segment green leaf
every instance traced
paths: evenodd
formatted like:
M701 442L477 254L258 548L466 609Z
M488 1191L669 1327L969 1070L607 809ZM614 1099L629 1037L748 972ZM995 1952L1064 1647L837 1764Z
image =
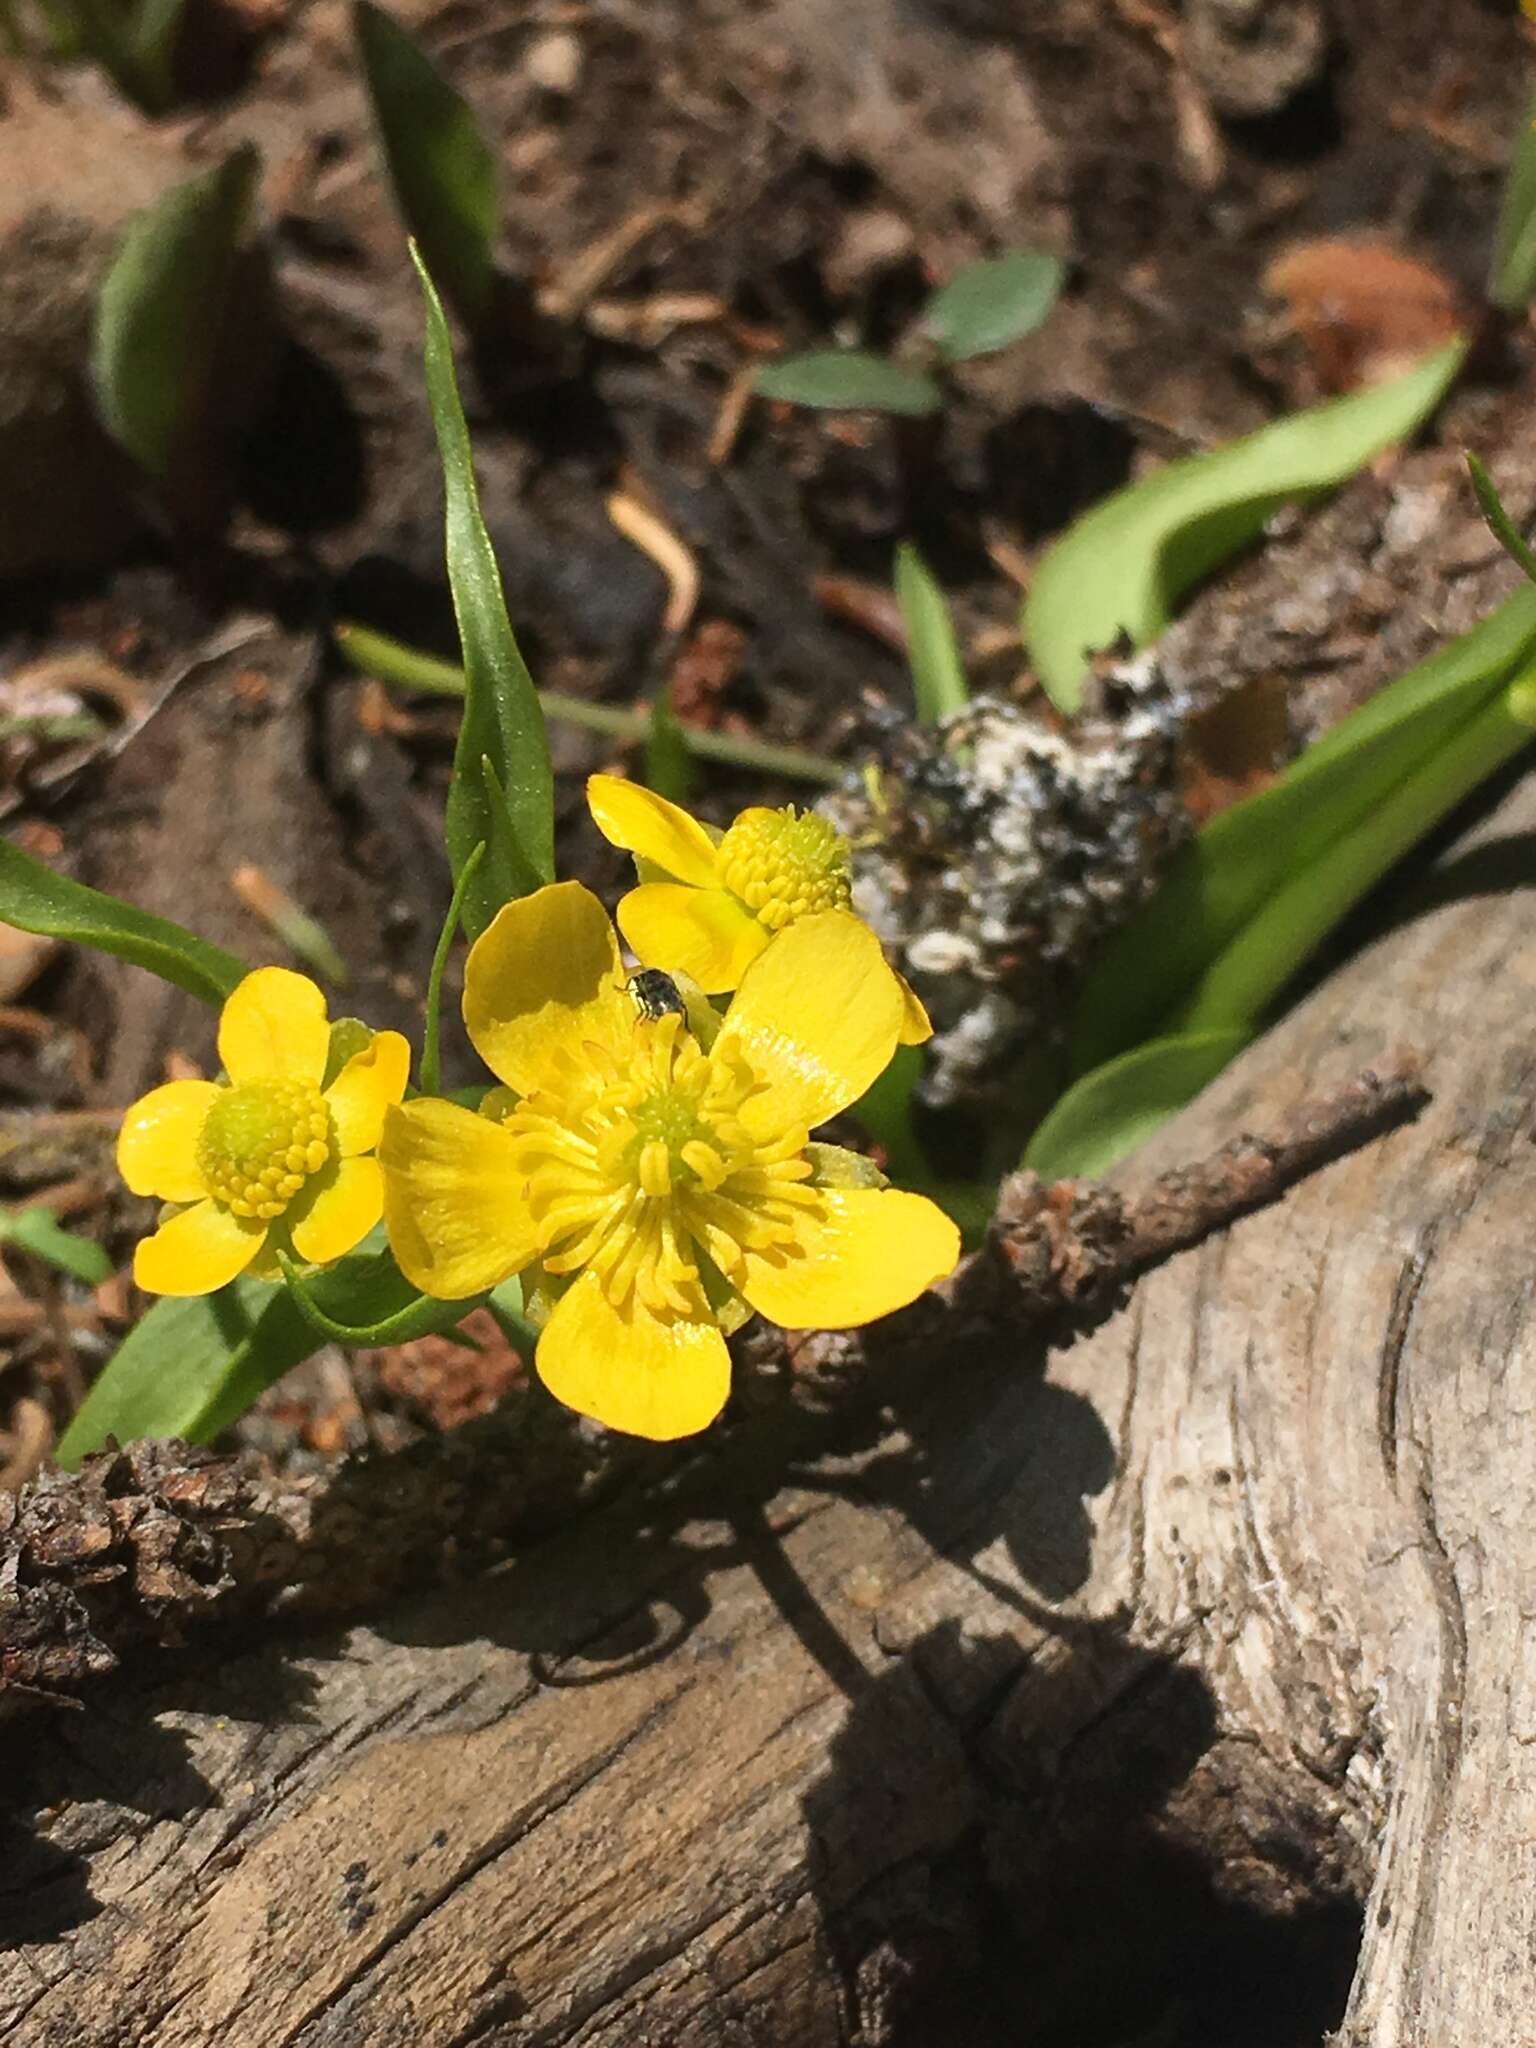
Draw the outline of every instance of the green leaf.
M1384 448L1410 435L1432 412L1460 368L1467 343L1459 338L1430 355L1402 378L1296 413L1228 446L1180 460L1116 493L1073 524L1041 561L1023 607L1024 642L1045 689L1060 711L1077 711L1090 655L1124 639L1137 648L1154 641L1170 622L1177 601L1191 586L1258 536L1279 506L1338 486Z
M187 0L140 0L132 25L132 41L140 63L155 82L162 82L166 104L171 100L172 61Z
M243 1278L209 1296L159 1299L131 1330L100 1374L58 1446L58 1461L70 1471L111 1437L125 1443L141 1438L177 1436L192 1442L207 1442L254 1403L265 1388L320 1347L321 1341L283 1291L263 1282Z
M351 1059L368 1048L376 1034L362 1019L341 1017L331 1021L326 1062L321 1084L323 1090L328 1088Z
M645 783L655 793L676 804L686 806L693 792L694 778L692 760L683 729L672 708L671 686L669 681L658 691L650 709L645 755Z
M497 160L480 131L472 111L396 19L368 0L355 0L354 27L372 111L397 206L432 275L472 329L482 322L491 308L495 281L495 251L500 219Z
M1536 668L1529 668L1427 754L1421 765L1384 795L1347 834L1330 844L1325 855L1278 892L1217 957L1177 1012L1175 1028L1197 1030L1257 1018L1330 931L1438 822L1533 741L1532 725L1512 698L1526 694L1536 680Z
M1489 295L1495 304L1509 312L1519 312L1536 293L1536 99L1524 111L1519 135L1505 180L1489 283Z
M112 1436L122 1443L145 1437L175 1436L205 1444L240 1417L269 1386L331 1339L310 1321L286 1288L246 1277L208 1296L158 1299L112 1356L60 1443L58 1459L69 1470ZM338 1328L365 1329L423 1300L404 1278L386 1247L381 1225L353 1253L305 1281L308 1302L324 1322ZM434 1303L420 1314L414 1334L451 1328L475 1303Z
M1022 250L971 265L929 297L921 321L950 363L994 352L1040 328L1060 295L1065 270L1058 259L1042 252Z
M60 24L68 24L65 40L72 40L104 70L120 91L144 112L153 115L167 112L172 100L171 60L185 0L143 0L136 11L110 0L64 0L46 10L57 39Z
M360 1349L402 1343L450 1329L485 1299L484 1295L449 1303L425 1295L410 1287L389 1257L378 1261L371 1294L360 1285L351 1293L352 1316L344 1320L328 1308L316 1284L307 1279L297 1263L280 1250L277 1255L287 1287L302 1316L322 1340Z
M937 1176L913 1124L913 1099L923 1072L923 1057L919 1047L899 1046L890 1064L850 1112L883 1151L889 1181L902 1188L927 1195L955 1221L970 1246L979 1242L990 1218L996 1191L992 1183L950 1181Z
M177 186L130 222L101 287L96 310L91 370L100 414L110 433L152 477L164 481L206 412L221 324L260 160L255 147L246 144L218 166Z
M1074 1070L1082 1073L1147 1038L1166 1035L1246 931L1279 904L1321 917L1341 890L1347 904L1358 896L1358 865L1344 848L1358 829L1395 829L1397 794L1426 771L1430 782L1408 800L1420 805L1418 832L1427 830L1437 803L1436 776L1453 781L1463 773L1462 737L1536 651L1536 587L1518 589L1483 622L1385 688L1304 754L1275 784L1214 818L1180 854L1149 904L1105 947L1079 999L1072 1046ZM1278 986L1271 977L1282 961L1277 936L1269 951L1269 966L1243 995L1244 1014L1254 1013ZM1238 950L1213 984L1231 994L1231 968L1252 957Z
M42 1205L31 1205L0 1219L0 1240L33 1255L86 1284L95 1287L112 1276L114 1265L103 1247L95 1241L64 1229L54 1212Z
M918 719L926 725L936 725L968 704L969 692L949 606L943 593L913 543L903 541L897 549L894 583L895 594L907 629L909 666L912 674Z
M765 366L758 374L754 388L760 396L806 407L837 410L863 410L907 416L925 416L940 410L944 397L936 380L920 372L906 370L876 355L856 350L824 350L792 356Z
M1495 538L1528 579L1536 584L1536 557L1519 532L1503 503L1485 467L1474 454L1467 452L1465 457L1480 510Z
M553 880L553 784L546 727L536 688L518 648L507 614L498 564L479 508L470 441L457 388L450 337L440 301L419 252L412 249L426 302L426 378L444 474L446 503L446 561L467 677L464 707L447 803L446 834L450 863L456 880L479 843L488 848L483 865L464 899L464 924L471 938L477 937L504 903ZM499 802L490 792L493 783L503 795Z
M1021 1163L1047 1180L1100 1176L1152 1135L1159 1126L1198 1094L1254 1036L1252 1028L1235 1027L1154 1039L1095 1068L1066 1091L1036 1130Z
M177 925L60 875L9 842L0 839L0 920L26 931L87 945L145 968L212 1005L220 1005L249 970L242 962Z

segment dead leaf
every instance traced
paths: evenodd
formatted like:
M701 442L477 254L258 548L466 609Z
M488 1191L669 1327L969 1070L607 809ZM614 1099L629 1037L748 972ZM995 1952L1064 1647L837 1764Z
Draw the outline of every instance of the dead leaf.
M1265 273L1264 287L1286 303L1292 327L1304 342L1324 391L1345 392L1399 376L1422 357L1469 328L1471 312L1456 282L1427 261L1406 254L1383 241L1328 238L1296 244L1276 258Z

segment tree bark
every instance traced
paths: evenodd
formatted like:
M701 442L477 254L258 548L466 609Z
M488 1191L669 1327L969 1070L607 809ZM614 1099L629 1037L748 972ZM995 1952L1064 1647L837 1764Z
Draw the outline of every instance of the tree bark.
M945 1348L894 1372L884 1413L835 1420L788 1470L762 1445L671 1472L474 1583L404 1600L373 1625L193 1648L125 1671L80 1711L10 1725L21 1783L3 1865L13 1949L0 1960L0 2041L222 2048L639 2043L1302 2043L1333 2029L1345 2048L1450 2048L1536 2042L1529 1842L1536 1833L1529 1587L1536 1558L1529 1219L1536 1190L1529 1013L1536 963L1523 888L1536 874L1536 791L1520 788L1392 911L1392 926L1323 985L1136 1163L1136 1178L1280 1121L1405 1043L1423 1050L1433 1099L1423 1116L1147 1275L1097 1327L1051 1349L1027 1337Z

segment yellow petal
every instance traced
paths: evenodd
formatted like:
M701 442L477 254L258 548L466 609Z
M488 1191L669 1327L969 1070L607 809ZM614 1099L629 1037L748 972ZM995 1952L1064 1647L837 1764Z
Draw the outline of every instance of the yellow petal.
M370 1156L332 1160L298 1198L291 1212L291 1243L300 1258L318 1264L330 1263L354 1249L382 1217L384 1205L384 1178L379 1162Z
M524 1198L524 1180L516 1165L516 1145L504 1127L457 1105L426 1097L387 1111L379 1154L384 1173L384 1213L391 1247L402 1272L422 1292L454 1301L488 1290L525 1266L538 1248Z
M905 1004L873 932L851 913L833 910L801 918L778 934L747 970L711 1054L712 1060L739 1053L767 1088L746 1105L744 1120L752 1131L765 1135L792 1127L812 1128L856 1101L888 1065L896 1049Z
M583 1273L559 1300L538 1343L535 1362L541 1379L559 1401L608 1427L655 1441L668 1441L703 1430L723 1408L730 1384L730 1359L724 1340L715 1322L663 1321L644 1311L633 1297L624 1313L613 1308L594 1274Z
M721 889L694 888L675 883L650 883L629 892L618 904L618 923L624 937L642 963L691 976L708 995L737 988L749 963L768 946L770 935L741 903Z
M318 1087L324 1075L329 1044L329 1028L325 998L320 989L306 977L282 968L270 967L254 971L239 983L222 1010L218 1030L218 1050L225 1070L235 1085L273 1077L300 1080Z
M637 1012L626 988L616 936L607 914L595 896L578 882L549 885L504 907L471 949L466 966L463 1012L470 1040L498 1078L523 1094L533 1091L551 1056L586 1039L609 1045L630 1042Z
M249 1266L265 1242L269 1226L265 1219L237 1217L205 1198L169 1220L136 1247L133 1270L136 1284L147 1292L176 1296L193 1296L211 1293L235 1278Z
M221 1091L216 1083L184 1079L158 1087L132 1105L126 1113L117 1146L117 1163L123 1179L133 1193L173 1202L192 1202L206 1195L206 1185L197 1161L197 1144L207 1113Z
M899 973L895 976L903 998L903 1013L899 1037L900 1045L922 1045L933 1036L933 1028L925 1006L907 981Z
M952 1271L960 1255L960 1236L955 1223L927 1198L901 1191L826 1189L818 1209L807 1212L795 1247L771 1254L748 1252L740 1289L753 1308L785 1328L846 1328L869 1322L907 1305L929 1286Z
M716 886L715 847L702 825L684 810L639 785L619 777L597 774L588 778L587 793L591 813L600 831L610 842L648 861L678 882L706 888Z
M340 1156L345 1159L374 1150L379 1143L386 1109L402 1100L409 1073L410 1046L400 1033L385 1031L375 1034L367 1047L349 1060L324 1094L333 1114Z

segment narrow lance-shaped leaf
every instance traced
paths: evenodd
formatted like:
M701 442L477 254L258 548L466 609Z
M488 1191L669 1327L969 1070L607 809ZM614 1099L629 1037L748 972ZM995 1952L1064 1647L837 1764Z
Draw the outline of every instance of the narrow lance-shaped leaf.
M924 724L935 725L966 706L970 695L948 602L914 544L903 542L897 550L894 583L895 594L907 629L909 664L913 679L917 715Z
M908 370L875 355L858 350L824 350L787 357L762 368L754 386L759 396L814 408L836 410L865 410L899 415L924 416L940 410L944 396L933 378L921 372Z
M206 408L220 329L259 162L255 148L246 145L216 167L177 186L131 222L99 292L93 342L92 373L100 414L111 434L151 476L163 481Z
M968 266L932 295L923 310L922 322L947 360L955 362L997 351L1041 327L1060 295L1064 272L1060 260L1043 252L1021 250Z
M1505 182L1490 273L1489 294L1495 304L1509 312L1519 312L1536 293L1536 98L1527 105Z
M369 0L358 0L354 10L355 33L376 126L399 211L420 248L428 269L469 326L479 326L491 308L495 280L495 251L500 215L497 163L468 106L397 20Z
M1536 670L1528 670L1485 704L1317 860L1304 868L1237 933L1171 1021L1170 1032L1120 1055L1084 1075L1058 1102L1032 1138L1023 1163L1044 1175L1100 1174L1132 1150L1205 1086L1256 1033L1262 1014L1341 919L1455 806L1536 738L1533 716Z
M657 794L676 804L686 805L692 795L695 778L685 732L673 709L671 683L667 682L657 693L650 708L645 748L645 783Z
M553 787L547 733L537 691L518 648L507 613L499 568L479 507L470 440L458 392L450 336L440 301L419 252L413 251L426 303L426 378L444 474L446 506L446 562L463 654L466 684L464 707L446 809L448 857L456 880L478 844L486 844L485 861L464 899L464 924L472 940L486 927L503 903L553 880Z
M58 1447L59 1462L70 1470L111 1436L125 1443L145 1437L178 1436L196 1444L210 1441L248 1409L269 1386L332 1339L307 1318L286 1288L246 1277L208 1296L159 1299L120 1345L93 1386ZM355 1252L306 1280L307 1294L322 1318L339 1326L362 1327L394 1317L423 1300L398 1271L379 1227ZM433 1303L418 1310L417 1332L451 1329L475 1303Z
M1252 918L1364 819L1506 686L1511 676L1536 650L1536 587L1520 587L1484 621L1385 688L1296 761L1276 783L1218 816L1180 853L1151 901L1104 949L1080 996L1072 1039L1073 1068L1082 1073L1145 1039L1165 1034L1188 995Z
M1191 586L1254 539L1281 504L1338 486L1388 446L1412 433L1432 412L1459 370L1467 344L1460 338L1437 350L1400 379L1296 413L1227 446L1171 463L1153 475L1118 492L1078 520L1043 558L1024 603L1022 624L1026 648L1052 701L1065 713L1077 711L1090 656L1124 638L1137 648L1154 641L1170 622L1176 602Z
M1257 1020L1331 930L1435 825L1533 740L1532 724L1509 703L1512 690L1528 692L1536 672L1529 669L1509 687L1499 687L1474 715L1427 752L1418 767L1387 792L1307 870L1298 874L1256 913L1210 966L1174 1019L1174 1029L1197 1031Z
M249 970L242 961L175 924L56 873L9 842L0 839L0 920L23 930L90 946L149 970L210 1004L220 1005Z
M1131 1152L1207 1085L1254 1036L1252 1027L1235 1027L1154 1039L1096 1068L1068 1088L1036 1130L1024 1154L1022 1165L1048 1179L1099 1176Z

